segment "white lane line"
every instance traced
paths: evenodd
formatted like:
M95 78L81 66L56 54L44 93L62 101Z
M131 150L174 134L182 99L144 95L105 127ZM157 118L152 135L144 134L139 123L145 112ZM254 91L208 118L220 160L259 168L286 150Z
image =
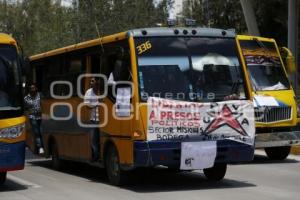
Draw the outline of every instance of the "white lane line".
M12 175L11 174L7 174L7 178L10 180L19 184L22 185L29 187L36 188L40 188L43 187L39 185L26 180L20 178Z
M291 154L288 156L288 159L294 159L292 160L300 161L300 156ZM265 152L262 150L255 150L255 155L257 155L266 156Z

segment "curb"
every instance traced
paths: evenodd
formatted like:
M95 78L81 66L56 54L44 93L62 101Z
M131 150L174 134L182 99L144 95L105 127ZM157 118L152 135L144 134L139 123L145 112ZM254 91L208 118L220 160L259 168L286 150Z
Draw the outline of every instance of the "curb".
M291 151L292 154L300 155L300 146L292 146Z

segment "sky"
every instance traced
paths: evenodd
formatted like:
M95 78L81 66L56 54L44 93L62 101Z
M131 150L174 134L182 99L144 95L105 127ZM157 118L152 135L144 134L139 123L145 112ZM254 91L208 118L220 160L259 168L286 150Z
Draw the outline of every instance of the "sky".
M62 5L65 6L71 6L72 4L72 0L62 0Z

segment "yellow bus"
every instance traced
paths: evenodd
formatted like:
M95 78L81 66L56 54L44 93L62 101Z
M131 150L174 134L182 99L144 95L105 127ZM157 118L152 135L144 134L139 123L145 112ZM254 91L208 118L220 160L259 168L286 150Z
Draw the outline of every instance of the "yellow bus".
M16 41L10 36L0 32L0 184L4 183L6 179L7 171L20 170L24 168L25 148L25 135L24 131L25 127L25 118L23 114L23 105L21 77L21 65L22 59L19 55L19 50Z
M288 79L288 73L293 73L295 70L295 65L293 57L289 50L286 48L281 48L284 52L285 56L281 56L280 52L275 40L268 38L242 35L238 35L237 38L238 43L243 55L243 61L246 65L248 75L251 80L251 96L253 97L255 105L256 129L256 139L255 144L256 148L264 148L268 157L272 159L283 160L288 156L292 145L300 145L300 131L296 131L297 120L300 116L300 111L293 88Z
M46 157L51 155L53 167L60 168L62 160L72 160L105 167L110 183L117 185L123 184L134 169L147 167L166 166L171 169L187 170L202 169L208 179L221 180L225 175L228 163L252 161L254 151L254 136L255 132L253 104L250 100L249 81L245 72L245 68L240 59L235 40L235 33L226 30L199 28L168 28L148 28L132 30L65 47L29 57L32 70L32 81L38 85L44 97L42 101L43 119L42 126ZM89 87L90 77L99 77L102 87L98 111L99 115L100 147L100 159L92 163L91 136L89 132L89 109L83 101L85 92ZM230 100L237 90L240 95L239 99Z

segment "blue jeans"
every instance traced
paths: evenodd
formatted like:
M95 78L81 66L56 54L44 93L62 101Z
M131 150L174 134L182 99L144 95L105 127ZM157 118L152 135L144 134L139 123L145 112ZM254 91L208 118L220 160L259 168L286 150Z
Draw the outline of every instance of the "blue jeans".
M35 144L37 148L43 148L43 141L41 131L41 119L29 119L33 134L34 134L35 142L36 142Z
M95 161L99 159L100 144L99 139L100 141L100 132L98 127L96 128L92 128L91 131L91 141L92 155L92 159ZM93 124L99 124L99 122L93 121L90 122Z

